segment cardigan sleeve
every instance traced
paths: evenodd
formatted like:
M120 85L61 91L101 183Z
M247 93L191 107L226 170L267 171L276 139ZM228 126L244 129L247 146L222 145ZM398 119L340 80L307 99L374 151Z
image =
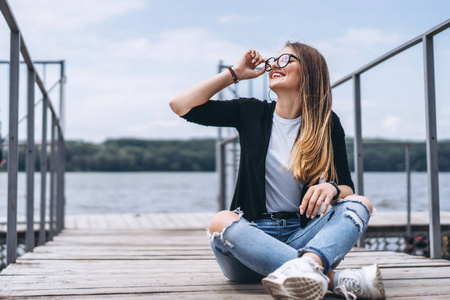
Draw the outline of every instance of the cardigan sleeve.
M210 100L203 104L195 107L191 109L188 113L181 117L185 119L190 122L196 123L201 125L223 127L234 127L239 129L240 125L241 105L242 107L243 98L238 99L230 100Z
M337 180L337 184L342 185L348 185L355 193L355 188L352 180L349 168L346 147L344 130L341 124L338 116L333 112L332 115L332 133L331 131L334 156L334 161L337 174L338 178Z

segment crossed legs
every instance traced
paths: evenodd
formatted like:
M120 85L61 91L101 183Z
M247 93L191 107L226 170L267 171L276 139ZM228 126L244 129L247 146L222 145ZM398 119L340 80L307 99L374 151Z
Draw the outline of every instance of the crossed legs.
M247 221L243 222L238 222L240 217L237 213L230 211L221 211L214 216L211 222L208 230L211 237L211 243L217 259L225 275L232 280L240 281L244 278L231 278L230 272L224 264L229 264L229 261L233 261L237 265L239 261L245 264L245 272L238 272L242 274L248 273L249 278L261 278L274 270L280 266L285 262L297 257L298 253L294 243L290 246L268 236L263 232ZM319 265L324 266L323 258L320 254L320 248L314 247L314 241L311 248L307 247L303 248L301 255L314 259ZM368 211L368 214L372 212L373 206L367 198L360 196L353 195L345 198L343 201L362 202ZM357 214L355 214L352 208L347 208L346 212L348 217L351 217L354 223L359 226L360 233L365 229L367 221L362 222ZM333 290L333 277L335 272L332 270L341 260L332 262L327 260L327 276L330 280L328 289ZM239 237L238 239L247 243L245 246L251 245L251 251L243 249L242 245L234 245L240 242L234 237ZM326 233L317 234L318 239L327 239ZM214 243L215 238L222 240L222 243ZM258 244L263 249L254 251ZM349 245L348 251L354 245ZM259 254L261 261L257 262ZM246 261L248 257L253 261ZM328 229L333 230L333 226ZM264 250L272 249L268 252ZM235 224L237 226L229 226ZM276 253L273 252L275 248Z

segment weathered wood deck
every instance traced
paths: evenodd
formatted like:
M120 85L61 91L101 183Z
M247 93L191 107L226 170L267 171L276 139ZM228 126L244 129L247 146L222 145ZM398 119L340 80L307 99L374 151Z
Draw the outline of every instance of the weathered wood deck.
M16 298L67 298L81 299L104 298L129 299L134 298L177 299L271 299L260 284L237 284L229 282L222 274L209 247L204 230L213 214L148 214L137 216L131 215L67 216L66 229L52 241L19 258L16 264L12 264L0 273L0 299ZM449 299L450 291L450 261L442 260L433 260L399 253L361 250L355 248L341 264L339 268L352 268L375 263L380 265L386 289L387 299ZM326 299L339 298L329 294Z

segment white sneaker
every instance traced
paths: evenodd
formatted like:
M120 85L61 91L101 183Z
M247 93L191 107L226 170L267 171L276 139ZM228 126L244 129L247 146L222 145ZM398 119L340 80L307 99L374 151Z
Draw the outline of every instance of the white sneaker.
M307 257L301 257L288 261L272 273L262 280L262 283L274 299L299 299L318 300L323 298L327 291L329 279L323 274L323 268L311 258Z
M340 272L338 280L338 286L333 289L335 293L344 297L348 300L363 299L385 299L385 292L380 271L377 264L364 267L360 269L347 269Z

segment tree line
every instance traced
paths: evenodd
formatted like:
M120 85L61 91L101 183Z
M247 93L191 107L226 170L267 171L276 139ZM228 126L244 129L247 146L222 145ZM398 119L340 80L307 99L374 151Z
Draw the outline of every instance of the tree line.
M125 138L126 139L109 139L102 143L93 143L82 141L67 141L66 146L66 171L107 172L138 171L215 171L216 148L214 139L170 140L149 140ZM405 171L405 145L393 144L394 140L365 140L363 148L363 162L365 171ZM426 152L425 143L411 145L411 171L426 171ZM439 171L450 171L450 140L438 144L439 162ZM24 171L26 167L25 156L25 147L19 147L19 170ZM347 148L350 170L354 169L352 140L348 139ZM40 149L36 149L36 160L35 165L36 171L40 171ZM1 171L6 171L6 166L2 166ZM372 144L376 142L383 143L382 145Z

